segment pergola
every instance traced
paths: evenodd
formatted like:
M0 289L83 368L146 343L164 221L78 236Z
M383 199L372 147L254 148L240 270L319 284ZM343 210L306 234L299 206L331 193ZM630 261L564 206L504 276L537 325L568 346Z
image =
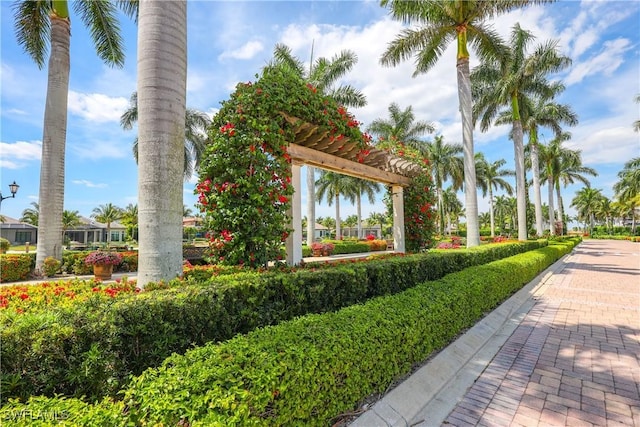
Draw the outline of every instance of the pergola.
M290 226L293 230L286 240L287 264L292 265L299 264L302 259L301 171L302 164L356 177L376 181L392 187L393 203L393 227L394 247L397 252L405 253L403 188L411 183L412 177L422 172L421 168L411 161L395 156L384 150L371 148L366 156L360 156L360 148L357 143L344 138L339 140L331 137L328 131L321 131L318 126L284 114L285 119L295 128L295 139L288 147L288 153L292 160L292 184L295 190L289 215L292 220Z

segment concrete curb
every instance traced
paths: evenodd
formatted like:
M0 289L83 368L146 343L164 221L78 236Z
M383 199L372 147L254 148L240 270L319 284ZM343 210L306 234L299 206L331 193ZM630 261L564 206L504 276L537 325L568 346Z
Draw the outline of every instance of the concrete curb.
M563 270L572 252L554 263L455 341L448 346L429 362L414 373L380 400L367 411L349 425L356 427L398 427L419 426L423 427L440 425L454 408L467 390L477 379L533 306L537 297L541 296L553 282L553 276Z

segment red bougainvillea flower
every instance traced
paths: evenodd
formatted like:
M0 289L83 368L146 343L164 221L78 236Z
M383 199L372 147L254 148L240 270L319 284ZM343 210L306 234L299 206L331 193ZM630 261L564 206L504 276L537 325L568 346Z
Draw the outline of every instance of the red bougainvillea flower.
M224 133L228 133L229 136L233 136L235 133L234 125L231 123L227 122L226 124L220 127L220 132L224 134Z
M288 198L286 196L282 195L281 194L278 198L279 202L283 203L287 203L288 202Z

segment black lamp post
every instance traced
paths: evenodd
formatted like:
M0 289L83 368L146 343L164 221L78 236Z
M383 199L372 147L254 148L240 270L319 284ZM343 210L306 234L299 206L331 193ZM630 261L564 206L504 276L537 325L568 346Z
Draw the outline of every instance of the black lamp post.
M15 194L16 194L19 188L19 185L14 181L13 183L9 184L10 192L11 192L11 196L2 196L2 194L0 191L0 205L3 200L10 198L15 198Z

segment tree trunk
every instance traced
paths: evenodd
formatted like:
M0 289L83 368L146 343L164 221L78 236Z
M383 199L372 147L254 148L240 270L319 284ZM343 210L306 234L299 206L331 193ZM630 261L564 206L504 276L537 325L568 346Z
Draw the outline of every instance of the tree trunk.
M307 243L309 246L314 242L315 238L315 168L311 167L307 165Z
M361 207L361 195L357 194L356 198L357 210L357 236L358 240L363 238L362 228Z
M341 234L340 211L339 198L339 194L336 194L335 198L336 212L336 234L335 238L340 240Z
M495 237L495 223L494 210L494 206L493 195L491 186L489 186L489 190L488 195L489 193L490 213L490 220L491 238Z
M555 222L554 214L553 191L554 187L553 182L553 177L549 175L548 179L549 195L548 194L549 212L549 224L550 222L549 229L551 235L555 235L555 228L554 224Z
M140 240L139 249L138 285L143 288L147 283L163 280L170 280L182 274L182 223L183 201L184 137L186 100L187 42L187 3L182 0L164 2L141 0L139 8L138 54L138 162L139 236Z
M470 80L469 61L468 57L462 57L457 60L457 71L458 91L463 132L464 174L465 205L467 224L467 247L474 247L480 244L479 234L477 197L473 134L472 105L471 84Z
M523 130L521 121L519 119L513 121L513 135L515 159L516 187L517 214L518 232L518 241L527 241L526 202L526 192L524 164Z
M560 225L560 235L564 235L564 218L563 205L561 196L561 192L559 183L557 183L556 186L556 190L558 206L558 213Z
M543 220L540 181L539 164L538 147L537 143L532 141L530 144L531 151L530 156L532 167L534 202L535 210L536 232L539 237L543 235L544 232L543 227Z
M69 87L70 59L70 22L68 18L61 18L52 14L51 19L51 51L48 66L48 79L43 131L42 155L40 175L39 200L38 237L36 260L36 271L40 271L46 257L52 257L58 260L62 260L62 223L64 204L65 158L67 115L67 103Z
M443 195L442 184L440 184L440 185L436 190L437 194L438 206L438 231L441 236L444 236L444 216Z

